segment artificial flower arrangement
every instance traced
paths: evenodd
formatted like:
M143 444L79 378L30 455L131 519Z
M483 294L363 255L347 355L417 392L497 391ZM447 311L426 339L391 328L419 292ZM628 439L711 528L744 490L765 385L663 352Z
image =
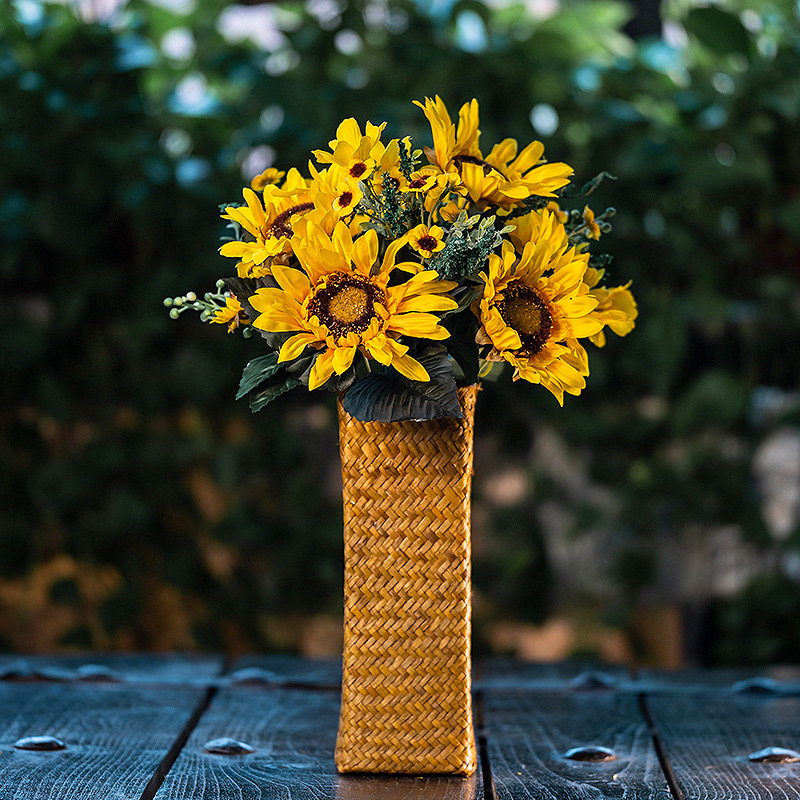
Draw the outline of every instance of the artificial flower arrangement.
M513 366L513 378L543 385L563 405L563 394L579 395L590 371L583 339L603 347L606 327L622 337L632 330L638 309L628 286L602 286L607 257L590 253L588 244L610 229L611 208L595 218L591 209L564 211L562 201L589 194L606 174L602 173L577 191L569 185L573 171L567 164L545 162L542 144L536 140L519 152L516 140L506 138L484 156L479 144L479 113L476 99L462 105L456 127L440 97L417 102L432 127L433 149L413 150L409 137L382 142L383 125L366 124L364 132L353 118L342 121L328 150L315 150L307 178L297 170L268 169L243 190L243 203L224 208L231 235L219 252L236 260L237 277L223 278L201 301L193 294L164 300L174 318L187 309L199 310L202 320L261 335L267 352L246 365L236 397L248 396L254 412L293 387L339 391L345 411L360 421L391 421L461 416L456 386L474 384L503 362Z

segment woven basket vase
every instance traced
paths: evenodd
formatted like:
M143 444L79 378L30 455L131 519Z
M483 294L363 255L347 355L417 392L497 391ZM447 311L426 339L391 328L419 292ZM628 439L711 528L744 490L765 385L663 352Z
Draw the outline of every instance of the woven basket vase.
M471 705L470 646L470 498L472 467L473 418L477 387L458 389L464 418L384 423L356 421L339 407L340 437L343 483L345 565L344 645L342 701L335 762L340 772L472 774L476 761Z

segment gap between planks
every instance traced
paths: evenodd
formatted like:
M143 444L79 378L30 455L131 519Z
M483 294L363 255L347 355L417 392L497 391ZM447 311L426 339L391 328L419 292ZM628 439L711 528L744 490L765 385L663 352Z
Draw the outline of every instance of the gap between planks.
M158 765L154 773L141 794L140 800L153 800L192 733L197 726L218 691L216 686L212 685L207 687L200 701L176 738L172 745ZM230 664L227 657L223 662L217 677L227 674Z
M495 788L492 776L488 745L483 718L483 690L476 690L473 695L474 707L474 719L476 742L478 753L478 766L483 782L483 800L497 800Z
M663 742L647 702L647 696L645 692L639 692L637 696L640 711L647 725L660 766L663 773L673 800L684 800L684 795L678 784ZM636 670L631 670L631 678L636 679Z
M153 800L180 754L219 690L218 686L210 685L206 690L201 700L157 768L141 795L139 800ZM483 800L498 800L492 774L487 737L483 716L483 690L478 689L474 692L476 737L479 765L483 782ZM677 782L662 740L647 702L646 693L640 691L637 695L639 709L646 724L661 768L673 800L684 800L684 796ZM217 677L223 677L229 670L230 664L226 662L222 667ZM310 689L320 689L299 683L295 688ZM636 678L635 674L631 673L631 677Z

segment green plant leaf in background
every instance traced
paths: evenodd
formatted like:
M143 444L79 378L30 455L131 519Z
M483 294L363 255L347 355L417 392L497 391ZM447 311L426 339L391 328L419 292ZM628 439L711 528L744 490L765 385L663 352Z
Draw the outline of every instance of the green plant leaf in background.
M686 16L684 22L686 30L712 51L721 54L738 53L749 56L752 46L750 36L747 30L737 16L716 6L692 8Z

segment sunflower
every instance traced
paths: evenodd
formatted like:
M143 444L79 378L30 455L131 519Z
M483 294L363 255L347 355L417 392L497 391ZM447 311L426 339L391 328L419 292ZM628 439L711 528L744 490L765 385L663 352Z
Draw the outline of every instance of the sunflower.
M505 210L509 210L532 196L555 197L556 191L568 183L573 170L565 163L543 163L544 146L536 140L519 152L517 142L509 138L497 144L485 158L479 147L479 107L475 99L463 105L459 113L458 128L454 125L442 100L437 96L415 104L422 108L431 126L434 148L425 150L429 161L445 173L458 173L468 191L470 199L481 208L493 204Z
M248 320L244 313L244 310L237 298L229 295L226 299L226 306L217 310L209 321L210 323L225 324L228 326L228 332L231 333L238 328L241 323L247 323Z
M421 271L402 284L388 286L389 278L396 265L396 254L406 243L406 237L392 241L380 263L378 259L379 240L375 230L370 230L355 240L345 223L337 223L331 236L313 222L306 222L306 236L294 246L300 269L274 263L272 274L279 288L260 288L250 299L253 308L260 313L252 325L265 331L293 333L280 348L279 362L287 362L297 358L310 346L319 351L311 369L308 386L311 391L325 384L334 373L341 375L351 366L357 352L393 368L408 379L426 381L430 378L424 367L408 353L409 348L397 339L401 336L443 340L450 335L434 313L457 308L456 302L444 294L457 286L454 282L440 281L434 270Z
M262 191L268 185L276 185L286 176L286 171L281 171L274 167L270 167L252 179L251 184L251 188L255 191Z
M568 235L565 227L557 211L548 208L533 211L528 214L513 219L514 230L508 232L508 237L520 253L528 242L534 242L547 241L552 248L557 249L568 244ZM588 256L584 256L587 261Z
M563 392L578 395L584 387L588 368L585 351L577 340L598 333L603 324L591 315L597 304L583 280L588 257L567 244L556 247L544 240L526 242L520 257L510 243L504 243L501 255L490 255L487 272L480 273L484 283L483 296L473 304L473 311L479 317L481 325L476 338L479 344L492 347L486 356L489 361L508 361L515 369L514 378L541 384L551 392L563 406Z
M263 276L270 273L270 260L277 256L291 253L292 248L290 240L293 235L293 225L298 217L314 209L313 197L309 189L310 182L295 169L291 168L281 189L273 185L264 186L263 201L252 189L244 188L243 193L245 205L237 207L227 207L223 218L237 222L249 234L253 237L252 241L229 241L220 248L222 256L238 258L237 273L241 278L254 278Z
M638 308L635 300L629 289L631 282L621 286L607 288L597 286L605 271L588 268L584 280L590 289L589 294L599 302L591 315L619 336L624 337L633 330L638 313ZM598 347L604 347L606 343L605 331L602 330L590 337L590 341Z
M430 258L445 247L444 238L444 230L438 226L434 225L430 227L421 224L410 230L408 236L410 245L425 258Z

